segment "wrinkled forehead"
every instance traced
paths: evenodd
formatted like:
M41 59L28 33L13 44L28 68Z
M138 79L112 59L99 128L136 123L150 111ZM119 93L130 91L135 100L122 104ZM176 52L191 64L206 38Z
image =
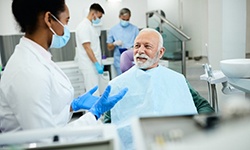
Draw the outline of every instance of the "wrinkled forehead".
M155 32L145 31L144 32L140 32L136 38L134 43L136 44L137 43L143 44L144 43L148 43L154 45L156 44L157 46L159 42L159 37Z

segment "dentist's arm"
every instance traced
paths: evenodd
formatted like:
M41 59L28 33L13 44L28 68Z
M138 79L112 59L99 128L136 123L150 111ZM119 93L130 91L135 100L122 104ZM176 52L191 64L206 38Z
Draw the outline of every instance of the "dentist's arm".
M99 74L103 74L103 70L105 68L101 65L100 64L97 60L92 49L91 48L91 43L89 42L84 43L82 44L88 56L93 63L98 73Z

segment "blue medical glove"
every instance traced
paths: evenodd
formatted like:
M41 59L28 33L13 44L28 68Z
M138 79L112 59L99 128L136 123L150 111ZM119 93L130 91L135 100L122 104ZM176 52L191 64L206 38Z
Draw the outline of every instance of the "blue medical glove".
M74 99L72 103L71 104L72 109L75 111L76 111L80 109L84 109L88 110L95 104L98 99L99 101L99 97L91 95L97 90L98 86L95 86L95 87L87 92L81 96L77 97L79 98Z
M90 112L95 115L98 120L102 114L110 110L118 101L122 99L125 94L126 94L128 90L129 89L125 88L122 90L117 94L113 96L109 97L110 89L111 91L111 87L112 86L108 85L100 99L97 101L89 111Z
M99 74L103 74L103 71L104 67L102 66L97 62L94 63L96 69L98 73Z

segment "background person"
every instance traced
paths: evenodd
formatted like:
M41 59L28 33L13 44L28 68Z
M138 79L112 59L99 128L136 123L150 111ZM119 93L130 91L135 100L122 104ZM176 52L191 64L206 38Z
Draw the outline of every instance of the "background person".
M84 78L85 87L87 91L91 89L97 85L100 85L102 80L101 79L101 74L103 74L103 70L104 68L101 62L102 57L100 44L99 35L99 34L96 29L93 25L95 24L99 24L102 17L104 13L105 13L103 9L99 4L95 3L90 6L88 16L82 20L82 22L77 26L75 34L76 34L76 43L77 47L76 54L77 62L82 73ZM99 90L97 90L95 94L95 95L99 96L101 94Z
M107 46L108 50L114 50L114 66L118 75L122 74L121 73L120 64L120 58L121 52L120 54L119 48L124 48L128 49L132 47L133 47L134 41L139 32L139 28L129 22L131 15L131 11L127 8L123 8L122 10L121 8L119 15L120 21L118 24L111 28L109 32L108 33L107 42Z
M70 30L66 27L70 17L68 8L64 0L13 0L12 5L12 11L15 19L25 34L20 40L19 44L15 48L14 52L8 61L1 79L0 90L0 128L1 132L13 132L22 130L39 129L68 126L81 127L85 125L93 125L97 123L96 119L100 118L101 114L107 111L115 105L123 96L126 93L127 89L122 90L119 94L109 97L110 87L109 85L101 97L92 96L97 87L94 88L78 98L73 100L74 92L73 88L68 78L63 72L51 59L51 55L48 50L50 48L60 48L64 46L70 38ZM68 124L71 116L71 109L75 111L82 108L90 110L87 113L78 119Z

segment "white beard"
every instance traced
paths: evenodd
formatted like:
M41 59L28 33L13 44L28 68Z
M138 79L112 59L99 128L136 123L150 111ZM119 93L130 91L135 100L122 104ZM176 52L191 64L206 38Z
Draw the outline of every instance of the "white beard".
M137 53L134 57L135 63L138 68L142 69L146 69L150 67L156 63L159 59L158 56L159 56L159 52L157 52L155 57L152 59L148 56L145 54L139 54ZM136 60L137 57L139 57L147 59L146 62L144 62Z

